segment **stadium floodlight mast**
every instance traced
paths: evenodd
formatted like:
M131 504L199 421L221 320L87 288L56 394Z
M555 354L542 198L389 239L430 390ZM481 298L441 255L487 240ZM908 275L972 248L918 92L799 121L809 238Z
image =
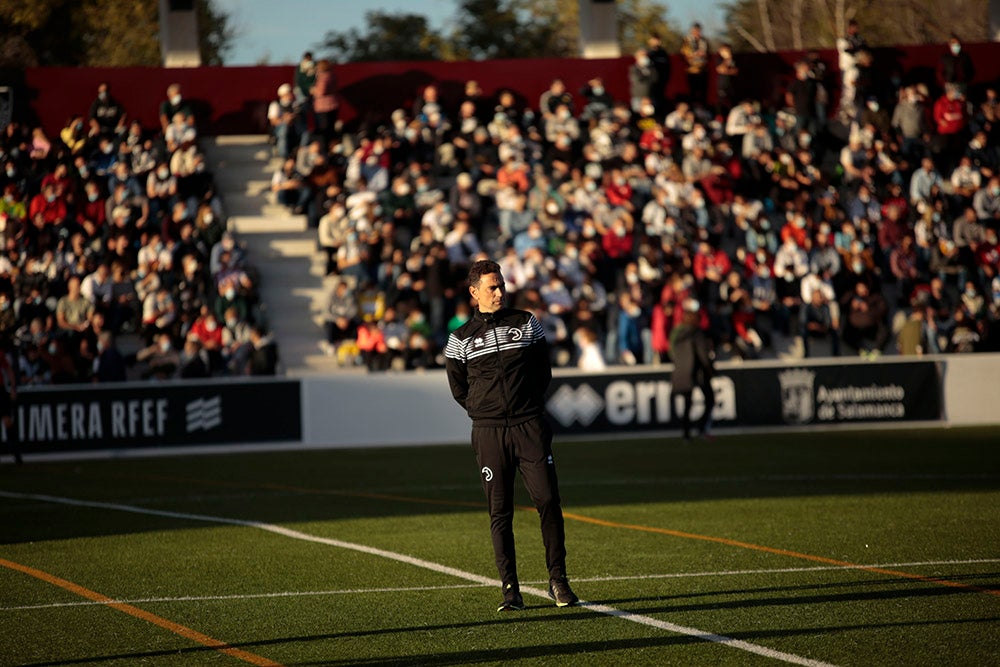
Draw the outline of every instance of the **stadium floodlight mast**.
M988 0L989 37L991 41L1000 41L1000 0Z
M584 58L616 58L621 56L621 50L617 34L617 19L616 0L579 0L580 48L580 55Z
M161 59L164 67L197 67L202 64L199 43L197 25L197 0L159 0Z

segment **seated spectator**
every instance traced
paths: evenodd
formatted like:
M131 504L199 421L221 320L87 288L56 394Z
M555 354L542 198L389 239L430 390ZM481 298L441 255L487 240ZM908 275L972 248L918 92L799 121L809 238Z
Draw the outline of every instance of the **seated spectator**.
M47 364L41 356L39 344L29 344L22 346L21 353L18 357L17 386L47 385L51 383L51 373Z
M322 346L326 354L335 356L338 346L345 340L354 340L357 336L358 315L359 311L356 297L347 280L338 281L330 298L325 316L326 340Z
M224 344L224 330L216 315L206 304L201 310L199 316L192 323L185 339L197 341L199 353L207 360L207 373L213 374L221 370L223 363L222 352Z
M292 158L286 158L283 162L282 167L274 172L271 182L271 191L275 194L278 203L288 208L294 213L299 214L304 212L310 193L296 169L296 161Z
M250 351L246 374L253 376L272 376L277 374L279 359L278 347L271 334L258 326L252 326L250 330Z
M58 197L55 183L50 183L42 187L41 191L32 198L28 210L28 217L33 220L40 216L45 225L56 227L63 225L68 219L69 210L64 199Z
M58 300L56 308L56 324L59 329L72 335L80 334L88 328L90 315L94 310L94 304L81 293L81 279L77 276L71 276L67 281L67 293Z
M990 224L994 226L1000 225L1000 176L995 175L990 178L985 187L978 189L973 196L972 200L972 204L979 221L985 224Z
M124 382L127 378L127 368L125 359L114 340L113 334L109 331L104 331L98 336L96 349L97 353L93 363L93 372L91 378L94 382L102 383L115 382Z
M184 340L184 344L179 354L178 365L179 365L178 376L183 379L198 379L211 377L211 363L207 352L202 345L198 338L190 336Z
M168 289L161 286L158 290L148 295L143 303L142 316L143 337L149 344L155 339L162 338L161 334L165 334L170 338L174 332L175 324L178 315L176 302Z
M865 357L878 356L884 348L890 335L886 320L887 305L883 296L879 293L870 291L868 285L860 280L855 286L854 291L845 295L842 300L844 317L843 339L845 343Z
M80 293L99 309L107 310L112 302L112 284L110 266L102 263L97 266L94 272L83 278L80 285Z
M149 203L150 216L154 224L159 228L162 218L168 214L175 203L178 190L176 178L171 175L168 163L160 160L156 165L155 169L148 174L146 182L146 197Z
M172 155L176 151L184 144L194 143L198 140L197 132L192 123L193 119L187 114L183 112L179 112L174 114L169 125L164 132L164 139L166 146L168 155Z
M818 289L811 292L809 301L805 301L800 311L800 323L805 357L811 357L811 339L824 339L829 340L832 356L839 356L839 323L826 291Z
M144 379L153 378L160 380L166 380L176 377L180 366L180 356L174 347L171 335L166 332L160 332L155 335L149 345L139 350L136 354L136 361L145 364L141 374Z

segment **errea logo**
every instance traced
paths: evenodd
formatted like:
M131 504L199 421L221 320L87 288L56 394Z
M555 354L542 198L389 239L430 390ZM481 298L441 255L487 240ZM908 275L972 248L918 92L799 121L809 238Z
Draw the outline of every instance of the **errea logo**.
M564 426L568 427L577 421L584 426L589 426L599 415L603 411L605 403L600 394L587 384L582 384L574 390L569 384L564 384L552 395L547 403L548 411Z
M482 337L478 337L473 340L473 346L477 348L482 347L485 345L485 341Z
M185 406L186 418L186 432L190 433L200 430L207 431L222 425L222 408L221 395L210 398L200 398L190 402Z

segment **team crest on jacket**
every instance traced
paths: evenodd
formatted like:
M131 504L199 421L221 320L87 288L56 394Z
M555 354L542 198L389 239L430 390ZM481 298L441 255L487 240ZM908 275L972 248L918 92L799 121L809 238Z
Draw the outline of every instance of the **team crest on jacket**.
M485 340L481 337L476 337L473 342L474 347L483 347L485 344Z

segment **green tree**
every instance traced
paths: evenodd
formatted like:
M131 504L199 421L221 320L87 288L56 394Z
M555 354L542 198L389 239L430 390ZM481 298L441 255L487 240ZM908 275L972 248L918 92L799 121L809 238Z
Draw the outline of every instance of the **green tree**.
M338 61L470 60L512 58L575 57L579 52L579 0L461 0L455 14L441 32L433 30L423 16L405 13L393 14L370 12L366 14L365 30L329 31L318 49ZM667 17L667 9L662 3L645 0L621 0L618 5L619 18L618 25L624 52L630 52L644 43L652 30L662 34L667 49L680 47L681 35Z
M727 37L737 50L769 51L791 49L832 48L845 31L847 20L856 19L867 42L873 46L942 43L953 32L965 41L983 41L988 39L987 0L735 0L726 6Z
M576 54L576 45L573 32L575 28L575 8L568 7L569 3L562 0L463 0L453 21L449 36L449 51L452 58L466 60L543 57L566 57Z
M199 41L202 61L204 65L224 65L226 56L230 53L238 36L229 15L216 7L214 3L202 1L197 4Z
M618 24L619 40L623 54L629 54L646 45L649 36L654 32L660 35L664 49L671 53L679 51L683 38L683 33L669 17L667 7L659 2L650 2L646 0L622 0L618 5Z
M0 66L20 67L44 65L78 66L154 66L160 64L159 21L159 0L3 0L0 4ZM235 34L230 26L228 15L217 8L211 0L197 2L202 59L205 64L223 64L224 56L231 48Z
M454 29L451 34L452 51L457 57L465 59L508 58L576 57L580 49L579 0L465 0L460 4ZM630 53L644 45L651 31L660 32L666 49L679 48L682 37L667 16L668 10L663 4L646 0L621 0L617 3L618 35L623 53Z
M421 15L405 13L389 13L370 11L365 14L366 32L353 29L344 32L329 31L319 49L337 62L394 61L435 60L442 58L442 41L440 35L430 29L427 18Z

